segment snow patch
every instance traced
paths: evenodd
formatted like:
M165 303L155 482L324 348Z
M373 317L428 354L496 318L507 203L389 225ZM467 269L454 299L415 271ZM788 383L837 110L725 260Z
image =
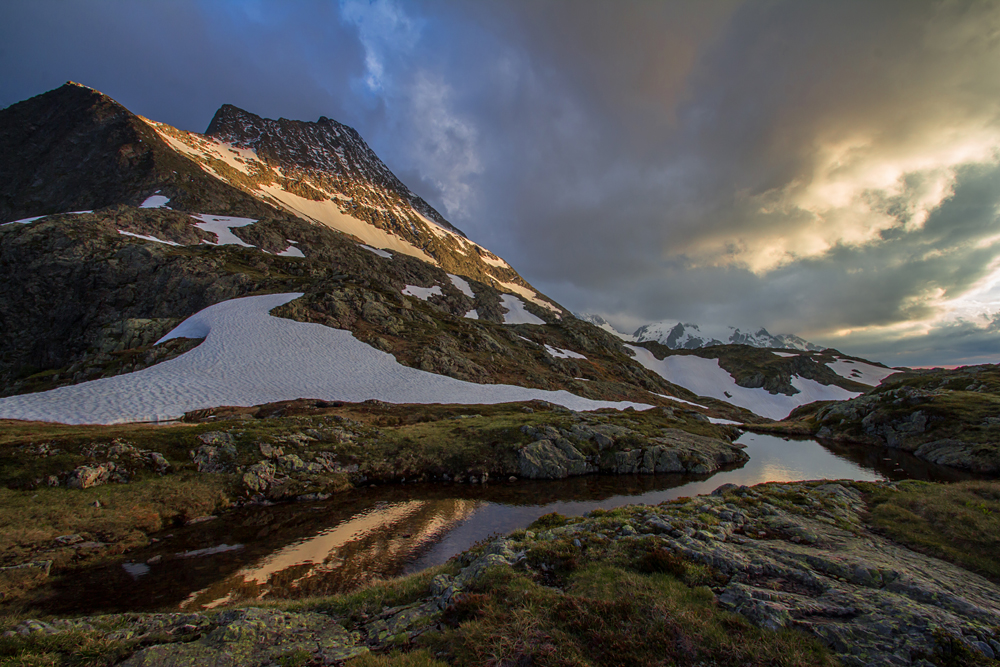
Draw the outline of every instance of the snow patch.
M380 257L385 258L391 258L392 254L386 251L379 249L363 244L359 244L360 247Z
M451 274L447 274L454 286L461 292L470 298L476 298L468 282L464 279L458 276Z
M412 296L425 301L431 296L436 295L443 295L440 286L436 285L428 288L417 286L406 285L402 292L405 295Z
M799 392L791 396L780 394L770 394L765 388L751 389L739 386L731 375L719 366L717 359L705 359L692 355L673 355L659 361L649 350L640 347L625 345L634 352L636 361L670 382L683 387L700 396L715 398L749 410L757 415L776 420L784 419L795 407L820 400L846 400L859 396L860 392L851 392L833 385L823 385L815 381L797 376L792 377L791 384Z
M156 237L133 233L119 229L117 230L120 234L141 239L173 246L180 246L180 244L172 241L160 239Z
M201 221L194 226L217 236L217 242L213 243L206 241L201 242L211 245L237 245L250 248L257 247L245 242L232 233L231 229L255 224L256 220L246 218L227 216L218 216L206 214L200 214L190 216Z
M170 200L170 198L160 195L152 195L140 204L140 208L163 208Z
M469 311L462 317L470 319L477 320L479 319L478 313L476 309L473 309Z
M342 212L337 201L331 199L320 201L310 200L288 192L277 186L270 185L259 188L282 207L300 217L314 221L327 227L353 236L369 246L391 250L418 258L434 265L438 264L435 259L402 238L384 231L366 222Z
M825 364L839 376L870 386L878 386L883 379L897 372L896 370L852 360L840 359Z
M772 350L772 354L776 355L777 356L786 358L790 357L794 357L801 356L797 353L778 352Z
M545 344L544 346L547 352L552 356L558 358L566 358L587 359L584 355L574 352L575 351L558 348Z
M561 310L557 307L545 300L540 298L536 292L530 289L516 283L503 282L493 276L488 276L508 291L518 294L534 304L552 311L557 315L561 317Z
M304 397L355 402L376 399L392 403L492 404L540 399L575 410L591 410L605 407L647 409L650 405L585 399L564 390L551 391L507 385L474 384L404 366L391 356L359 341L348 331L270 316L269 311L303 295L295 293L245 297L216 304L188 318L163 339L206 336L199 346L182 355L143 370L43 392L0 398L0 418L102 424L177 419L188 411L224 405L249 406Z
M91 210L83 210L79 211L74 211L56 214L50 214L26 218L8 222L6 223L0 224L0 226L4 226L12 224L29 224L39 219L57 215L70 215L89 214L94 212Z
M490 265L498 267L511 268L509 264L505 261L497 257L493 257L485 254L480 255L481 260Z
M703 405L696 403L683 399L676 397L657 393L656 395L669 400L689 405L703 409L708 410L709 408Z
M303 252L298 248L293 245L289 245L286 249L277 253L278 256L282 256L304 258L305 256ZM290 243L296 243L291 241L287 241Z
M709 421L713 424L728 425L741 425L741 422L725 419L720 418L708 417Z
M524 303L518 297L506 294L501 295L501 305L506 311L504 315L504 324L545 324L544 320L541 319L527 311Z

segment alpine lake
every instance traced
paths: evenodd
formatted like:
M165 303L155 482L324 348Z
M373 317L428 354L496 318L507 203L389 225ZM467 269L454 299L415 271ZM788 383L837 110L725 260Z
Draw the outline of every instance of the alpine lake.
M703 476L671 474L641 475L590 475L555 481L494 481L478 484L404 484L372 486L322 502L298 502L237 508L209 521L164 531L147 547L129 554L129 562L92 568L62 582L45 606L52 614L142 611L194 611L273 598L305 598L349 591L374 580L407 574L442 563L485 538L527 527L540 516L554 512L570 516L632 504L656 504L681 497L710 493L723 484L750 485L761 483L820 479L957 481L974 477L955 469L931 464L894 449L844 445L746 432L738 439L751 459L744 465Z

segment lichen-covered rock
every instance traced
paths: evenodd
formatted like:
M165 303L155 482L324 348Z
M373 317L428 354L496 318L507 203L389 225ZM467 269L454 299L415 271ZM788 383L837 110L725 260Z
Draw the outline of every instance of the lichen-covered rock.
M689 473L698 474L707 474L727 465L743 463L749 459L743 450L743 445L689 433L678 429L665 429L660 437L649 438L647 442L652 446L616 452L604 451L600 459L600 471L613 474Z
M950 564L899 546L865 528L859 517L866 509L859 492L849 485L793 483L723 490L722 495L695 498L688 504L653 509L644 527L672 552L714 568L729 580L718 599L720 604L767 628L797 627L813 633L831 647L845 665L893 664L918 665L921 656L935 652L937 631L973 647L976 642L996 641L993 629L1000 625L1000 589L981 577ZM714 525L704 526L705 514L718 520ZM751 502L738 505L732 501L744 498Z
M555 442L543 439L530 444L520 450L518 461L521 476L530 479L561 479L571 476L583 475L597 471L597 467L587 461L586 457L581 453L565 438L558 438Z
M226 432L216 431L209 431L198 435L197 439L205 445L210 445L223 447L227 446L231 446L234 444L232 435Z
M199 472L208 473L224 473L231 472L235 469L236 447L230 442L225 442L218 446L204 444L191 454L192 460ZM202 434L198 439L204 439L207 434Z
M281 663L283 659L302 653L311 661L327 664L352 658L367 652L367 648L356 645L354 638L330 617L315 613L292 613L265 609L249 608L223 612L214 619L206 636L193 641L164 643L144 648L123 663L123 667L186 667L190 665L210 665L218 667L254 667Z
M262 461L249 467L243 475L242 480L247 489L252 493L266 495L275 481L276 467L271 463L266 461Z
M90 466L80 466L73 470L67 480L67 487L77 489L84 489L99 486L111 482L128 483L128 473L112 462Z

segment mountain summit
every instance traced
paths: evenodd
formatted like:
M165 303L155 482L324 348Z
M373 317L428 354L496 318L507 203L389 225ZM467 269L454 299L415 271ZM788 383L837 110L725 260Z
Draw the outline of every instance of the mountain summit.
M309 183L317 196L324 192L339 200L366 208L368 221L374 224L384 224L395 233L407 230L406 226L392 223L411 216L413 212L453 233L466 237L425 201L410 190L395 176L370 148L355 129L323 116L314 122L281 119L277 120L266 119L226 103L216 113L208 127L205 135L239 148L252 150L260 161L298 183ZM393 212L380 214L387 204L392 204Z

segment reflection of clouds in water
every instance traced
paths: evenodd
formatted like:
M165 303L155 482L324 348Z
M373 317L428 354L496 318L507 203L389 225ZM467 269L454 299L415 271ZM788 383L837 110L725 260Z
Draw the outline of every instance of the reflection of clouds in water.
M770 481L781 482L826 478L870 481L884 479L877 471L836 455L813 440L787 441L775 436L746 433L736 441L747 445L746 452L751 458L743 468L717 473L705 480L691 481L678 477L678 486L634 495L617 495L598 501L558 501L540 505L517 507L500 503L486 503L476 514L476 522L467 521L456 527L427 553L407 566L406 572L410 573L442 563L494 532L504 534L526 526L542 515L553 512L569 515L581 515L596 508L609 509L630 504L655 504L680 497L707 494L726 483L749 486Z
M307 580L322 581L325 574L336 578L331 583L334 589L359 577L369 578L397 571L399 564L412 558L414 554L439 539L458 523L469 517L481 503L475 500L446 499L442 500L413 500L376 506L306 539L292 543L263 558L258 562L189 595L180 608L194 606L208 609L240 600L261 599L274 592L279 595L294 595L293 591L304 587Z
M287 546L264 559L259 565L239 571L235 576L242 576L246 582L254 581L259 584L266 584L272 575L293 566L307 564L312 564L329 567L340 565L334 555L335 551L351 540L360 539L376 530L396 522L409 515L416 509L426 504L418 501L411 501L373 510L320 533L312 538Z

